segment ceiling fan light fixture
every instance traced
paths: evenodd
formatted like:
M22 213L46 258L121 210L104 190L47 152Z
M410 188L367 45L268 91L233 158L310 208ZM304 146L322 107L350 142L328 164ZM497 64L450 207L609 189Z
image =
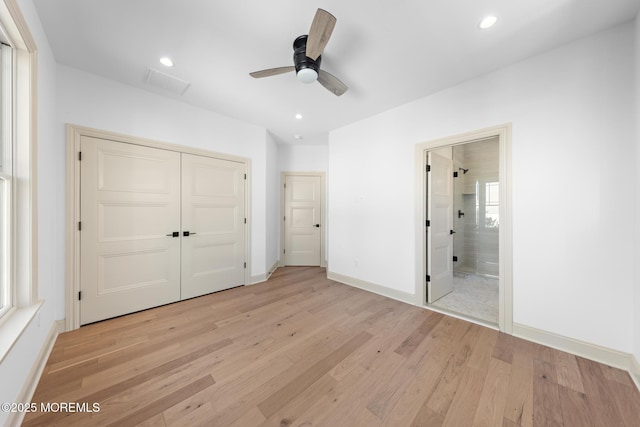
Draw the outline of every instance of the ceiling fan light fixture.
M297 73L297 78L302 82L307 83L311 83L316 81L318 77L318 74L314 69L310 68L301 68Z

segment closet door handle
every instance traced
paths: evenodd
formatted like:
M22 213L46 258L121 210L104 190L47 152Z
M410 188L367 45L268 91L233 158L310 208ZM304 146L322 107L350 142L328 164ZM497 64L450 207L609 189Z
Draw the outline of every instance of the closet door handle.
M320 224L315 224L315 227L318 228L320 227Z
M179 232L177 231L170 233L165 236L172 237L179 237Z
M188 236L197 234L196 232L184 231L183 234L183 236L188 237Z

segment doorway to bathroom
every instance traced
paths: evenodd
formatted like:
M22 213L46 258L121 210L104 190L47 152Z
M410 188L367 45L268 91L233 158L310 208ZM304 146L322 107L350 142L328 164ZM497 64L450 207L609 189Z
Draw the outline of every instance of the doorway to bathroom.
M417 274L425 274L416 281L421 306L461 317L510 332L512 327L511 239L510 202L510 125L500 127L416 145L416 157L420 156L421 164L420 180L422 223L422 267Z
M449 232L452 247L450 284L445 295L437 294L434 289L428 290L428 302L437 307L461 313L492 324L498 325L499 275L499 152L498 137L485 140L441 148L433 152L432 157L438 154L451 165L451 177L448 181L452 195L450 215L450 220L445 222L451 225ZM427 197L427 205L438 203L433 197ZM437 172L432 164L432 174ZM433 184L427 187L433 189Z

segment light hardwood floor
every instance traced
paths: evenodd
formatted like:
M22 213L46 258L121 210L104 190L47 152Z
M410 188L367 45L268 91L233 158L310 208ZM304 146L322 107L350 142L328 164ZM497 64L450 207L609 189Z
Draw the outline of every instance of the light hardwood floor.
M267 283L242 287L82 327L58 337L32 402L73 402L100 403L99 413L28 413L23 425L124 426L377 426L497 426L636 427L640 425L640 395L626 372L459 320L330 281L322 268L291 267L278 269Z

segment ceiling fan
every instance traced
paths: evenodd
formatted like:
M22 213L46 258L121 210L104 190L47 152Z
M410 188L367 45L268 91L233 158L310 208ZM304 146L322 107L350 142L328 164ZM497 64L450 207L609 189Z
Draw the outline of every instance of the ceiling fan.
M293 43L294 55L293 54L294 66L287 66L267 69L250 73L251 77L258 78L268 77L294 71L296 71L297 79L306 83L311 83L317 80L321 85L339 97L346 92L348 88L344 83L334 76L320 68L321 60L321 56L325 47L328 42L336 23L336 18L328 12L322 9L318 9L312 22L308 35L302 35L296 38Z

